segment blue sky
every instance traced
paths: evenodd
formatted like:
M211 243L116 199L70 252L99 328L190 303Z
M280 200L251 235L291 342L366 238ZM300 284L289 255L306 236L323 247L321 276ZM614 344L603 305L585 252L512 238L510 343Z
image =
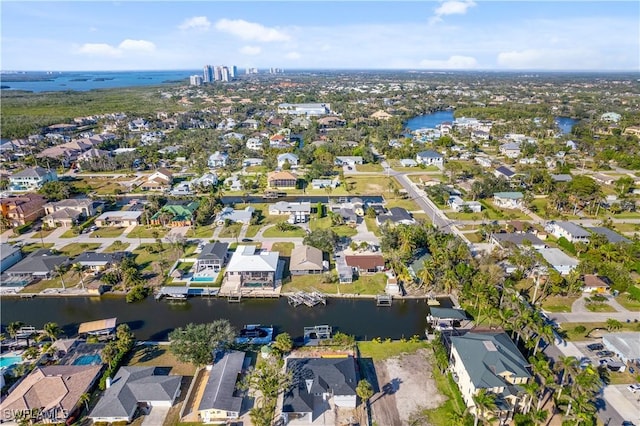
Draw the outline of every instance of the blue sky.
M640 70L640 1L535 1L488 1L478 0L342 2L205 1L193 2L152 1L140 2L40 2L3 0L1 4L1 70L114 70L197 69L206 64L244 67L320 68L552 70Z

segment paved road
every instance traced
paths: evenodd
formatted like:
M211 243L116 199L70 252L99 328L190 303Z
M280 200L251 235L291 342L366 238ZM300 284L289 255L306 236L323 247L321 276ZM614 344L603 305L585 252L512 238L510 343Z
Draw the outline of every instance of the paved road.
M624 322L638 320L640 321L640 313L627 311L629 312L606 312L608 313L592 312L566 313L546 313L550 318L558 323L567 322L583 323L604 322L611 318Z

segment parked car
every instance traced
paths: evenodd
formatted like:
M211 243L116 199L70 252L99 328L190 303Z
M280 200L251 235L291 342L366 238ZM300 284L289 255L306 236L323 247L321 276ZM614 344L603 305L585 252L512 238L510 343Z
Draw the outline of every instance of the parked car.
M587 345L587 349L591 351L599 351L604 350L604 346L600 343L595 343Z
M604 350L596 352L596 356L601 357L610 357L615 356L615 353L611 351L607 350Z
M627 388L630 392L635 393L639 391L640 391L640 383L635 383L637 384L632 384L627 387Z

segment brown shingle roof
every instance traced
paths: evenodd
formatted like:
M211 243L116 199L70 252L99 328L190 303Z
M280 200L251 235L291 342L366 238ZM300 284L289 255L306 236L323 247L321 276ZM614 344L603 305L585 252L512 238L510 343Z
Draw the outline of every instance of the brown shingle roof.
M287 171L280 171L278 172L272 172L268 175L268 179L269 181L274 180L295 180L297 179L296 175L293 174Z
M380 267L384 267L384 259L382 255L346 255L345 258L347 265L358 268L367 270L376 268Z

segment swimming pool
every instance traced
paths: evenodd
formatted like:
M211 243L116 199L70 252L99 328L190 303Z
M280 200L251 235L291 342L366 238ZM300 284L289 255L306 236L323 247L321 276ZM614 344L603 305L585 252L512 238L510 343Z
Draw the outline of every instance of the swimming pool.
M73 361L73 365L98 365L102 364L102 360L99 354L93 354L91 355L84 355L80 356Z
M0 368L5 367L9 367L22 361L22 357L20 356L7 355L5 356L0 356Z
M214 277L192 277L191 280L191 282L212 282L214 281Z

